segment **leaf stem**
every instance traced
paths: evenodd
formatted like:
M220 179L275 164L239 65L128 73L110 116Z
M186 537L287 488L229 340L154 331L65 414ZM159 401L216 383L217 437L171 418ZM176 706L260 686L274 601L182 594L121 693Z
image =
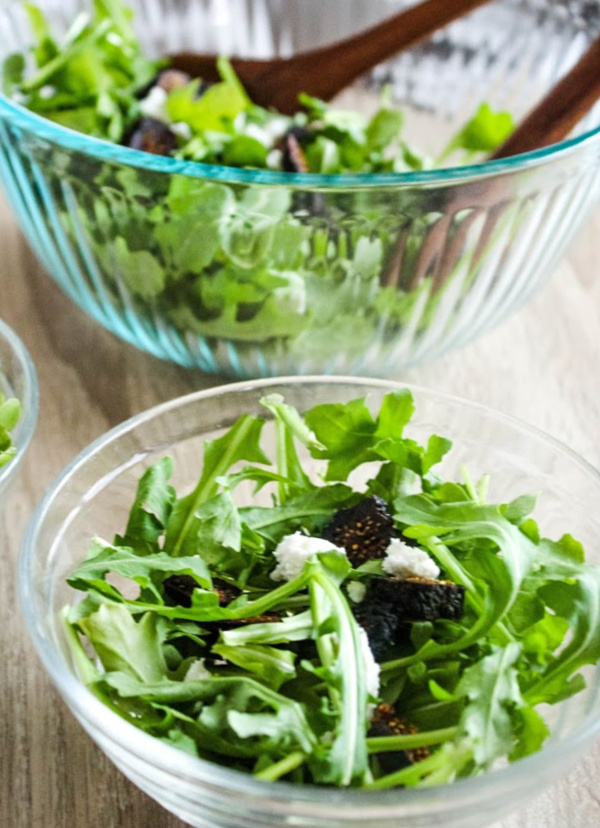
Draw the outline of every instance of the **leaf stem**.
M466 587L465 602L478 616L483 614L484 609L481 597L473 581L447 546L438 537L422 538L422 544L427 547L450 577L454 581ZM501 621L497 621L493 629L497 634L498 641L503 645L513 642L515 638Z
M399 750L408 750L440 744L444 742L452 740L458 733L458 728L454 725L453 727L443 728L435 730L410 734L393 736L371 737L367 739L367 746L368 752L373 754L390 751Z
M365 669L362 663L362 647L360 637L360 630L339 587L318 562L309 562L304 569L309 574L311 594L316 587L323 592L331 604L333 616L337 619L338 647L337 660L339 664L337 672L340 678L339 688L331 688L334 699L338 699L340 714L337 736L330 751L330 757L339 763L339 784L348 785L354 780L365 775L368 766L365 739L367 712L367 695Z
M396 772L379 778L364 786L373 789L382 789L400 786L406 787L429 786L435 779L435 784L451 781L472 757L472 750L468 743L461 743L450 745L446 751L443 747L427 758L413 764Z
M260 771L254 774L254 778L264 781L275 781L301 766L307 758L302 751L294 751L282 759L272 764Z

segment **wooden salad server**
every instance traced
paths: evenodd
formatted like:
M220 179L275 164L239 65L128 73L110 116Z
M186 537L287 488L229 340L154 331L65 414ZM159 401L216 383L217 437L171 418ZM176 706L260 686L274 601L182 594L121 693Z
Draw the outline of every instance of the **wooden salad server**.
M421 41L438 29L490 1L486 0L426 0L391 16L375 26L332 44L286 58L258 59L231 58L232 65L252 100L261 106L272 107L285 114L292 114L299 109L298 94L303 93L328 101L368 70L397 53ZM208 82L219 80L216 64L217 56L190 52L181 52L171 56L171 66Z

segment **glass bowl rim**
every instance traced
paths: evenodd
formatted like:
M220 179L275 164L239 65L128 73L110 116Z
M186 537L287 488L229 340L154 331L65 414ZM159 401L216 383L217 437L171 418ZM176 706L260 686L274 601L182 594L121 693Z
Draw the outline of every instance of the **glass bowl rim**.
M324 174L283 172L270 170L238 168L161 156L113 143L107 140L85 134L55 123L29 110L0 92L0 116L4 116L11 125L28 130L31 134L68 150L82 153L94 159L147 171L235 184L281 186L312 189L328 188L351 189L409 186L421 184L431 186L476 181L497 175L525 171L566 157L600 137L600 124L581 134L536 150L503 159L484 161L477 164L408 172Z
M14 445L17 449L17 455L8 463L0 468L0 488L7 478L14 474L22 461L34 433L37 421L39 405L39 390L37 374L32 358L24 344L17 334L7 323L0 319L0 336L8 345L22 371L23 379L22 415L16 427L12 433Z
M600 471L561 441L519 418L481 403L414 383L354 376L307 375L275 377L233 382L173 398L142 411L112 428L90 443L62 469L46 489L29 520L21 547L18 569L19 600L25 623L41 662L74 714L127 752L167 773L198 785L207 784L223 793L241 793L254 803L271 809L276 805L293 807L306 814L319 807L319 816L346 806L352 811L344 818L384 817L388 818L421 812L424 807L446 809L463 801L479 801L502 783L509 785L523 779L539 778L541 770L554 777L563 774L555 769L564 763L563 773L571 767L564 761L590 743L600 732L600 710L586 713L581 723L567 738L552 742L542 750L505 767L481 775L430 788L376 790L295 785L284 781L268 782L255 779L248 774L190 755L156 739L115 714L87 689L41 632L36 615L30 609L33 605L37 534L55 500L73 475L92 458L127 433L173 409L184 408L193 402L242 391L262 390L285 385L352 385L386 391L406 388L418 394L463 406L516 428L564 456L600 483ZM128 466L126 459L117 467L122 470Z

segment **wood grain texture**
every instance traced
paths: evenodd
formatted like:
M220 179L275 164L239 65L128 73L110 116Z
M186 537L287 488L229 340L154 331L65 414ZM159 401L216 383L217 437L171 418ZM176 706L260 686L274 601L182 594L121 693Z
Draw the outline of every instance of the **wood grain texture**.
M144 354L112 337L75 307L47 277L28 250L7 208L0 202L0 315L18 332L33 356L40 378L41 404L38 428L8 508L0 519L0 651L3 657L0 673L0 827L8 828L184 828L182 824L130 784L102 755L70 714L50 684L28 640L16 604L15 569L22 532L33 507L57 472L82 448L108 428L155 403L192 390L219 384L224 379L184 370ZM600 212L593 217L556 273L527 305L486 336L435 363L408 372L397 378L465 396L518 416L556 436L600 467L600 284L599 261ZM567 778L537 798L533 779L531 804L494 828L597 828L600 823L600 797L596 789L600 773L600 745L599 741Z

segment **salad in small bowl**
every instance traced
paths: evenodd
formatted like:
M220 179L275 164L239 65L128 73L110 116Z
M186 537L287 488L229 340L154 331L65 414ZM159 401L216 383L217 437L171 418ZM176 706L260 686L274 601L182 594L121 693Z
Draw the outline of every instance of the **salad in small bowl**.
M193 826L280 825L288 819L305 826L419 826L441 822L450 828L483 826L496 820L567 770L600 731L600 559L598 552L600 474L565 447L524 424L480 406L425 389L372 380L314 377L266 380L222 387L176 399L136 416L92 444L53 483L29 525L20 563L20 596L27 625L44 664L75 716L116 765L149 795Z
M0 510L6 500L10 489L16 478L26 451L34 432L38 410L38 389L37 378L32 360L24 345L14 331L0 319Z

